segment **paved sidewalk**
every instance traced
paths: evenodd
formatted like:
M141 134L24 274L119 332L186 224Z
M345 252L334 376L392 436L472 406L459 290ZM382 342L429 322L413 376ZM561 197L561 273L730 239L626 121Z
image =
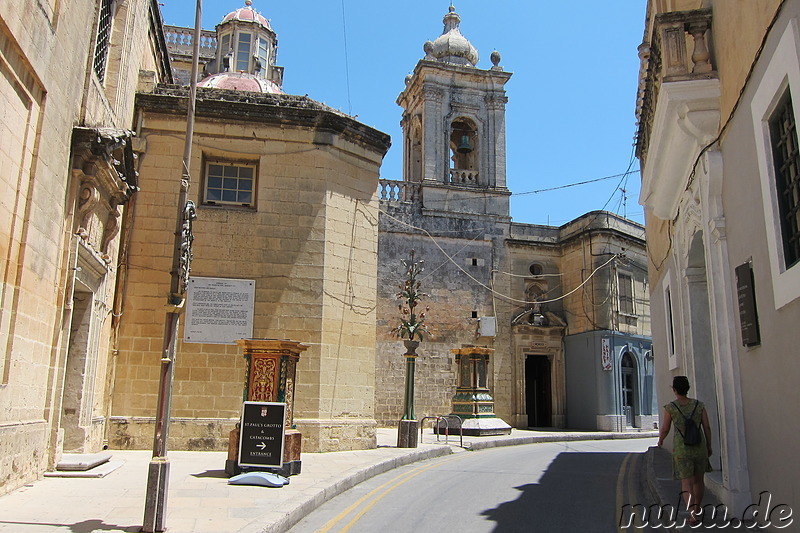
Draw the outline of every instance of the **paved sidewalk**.
M490 437L464 437L464 447L459 446L459 436L450 436L447 444L427 430L417 449L396 449L396 429L378 429L378 448L370 450L322 453L302 453L302 473L291 478L290 484L280 488L228 485L224 469L227 452L169 452L171 466L166 524L169 531L177 533L277 533L286 531L304 516L329 499L373 476L405 464L455 453L499 446L544 442L653 437L658 432L633 432L627 433L513 430L511 435ZM125 463L104 478L45 478L0 498L0 532L26 533L63 532L78 533L101 532L139 532L142 524L148 465L152 453L148 451L115 451L111 460Z
M667 505L678 506L685 509L685 505L680 505L681 499L681 482L672 478L672 459L669 451L656 447L651 447L645 454L646 469L645 476L654 501L663 509L668 509ZM717 509L716 516L705 516L701 523L695 526L689 526L687 520L689 515L684 510L671 520L666 518L662 523L665 530L675 533L715 531L738 531L755 526L751 521L747 521L743 524L738 526L730 520L736 517L730 514L726 517L722 516L720 502L708 488L708 477L715 473L707 474L705 495L702 503L705 510Z

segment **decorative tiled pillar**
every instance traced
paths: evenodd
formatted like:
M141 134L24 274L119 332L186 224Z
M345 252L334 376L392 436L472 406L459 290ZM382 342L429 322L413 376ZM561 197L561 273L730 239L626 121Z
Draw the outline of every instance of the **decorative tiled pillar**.
M286 403L285 444L284 449L282 475L294 475L300 473L301 465L300 457L302 436L293 424L296 369L300 354L309 347L296 341L267 339L241 339L236 342L242 347L247 364L243 397L243 401L274 402ZM228 473L239 470L236 464L238 453L239 430L238 426L231 432L226 469Z
M453 410L451 414L459 417L463 420L462 429L464 435L478 436L507 434L511 433L511 427L501 419L497 418L494 412L494 401L488 385L488 379L490 358L495 349L490 348L465 345L461 348L451 350L455 355L455 359L457 370L457 382L456 393L452 399Z

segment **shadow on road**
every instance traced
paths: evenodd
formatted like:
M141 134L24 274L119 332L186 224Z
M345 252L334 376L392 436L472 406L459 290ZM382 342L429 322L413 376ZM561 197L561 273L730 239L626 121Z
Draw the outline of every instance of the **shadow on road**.
M618 532L619 513L616 490L618 474L627 453L590 453L564 452L556 457L538 483L514 487L521 492L519 497L482 513L488 519L497 523L494 531L506 533L513 532L571 532L575 531ZM621 503L639 503L650 504L647 502L626 502Z

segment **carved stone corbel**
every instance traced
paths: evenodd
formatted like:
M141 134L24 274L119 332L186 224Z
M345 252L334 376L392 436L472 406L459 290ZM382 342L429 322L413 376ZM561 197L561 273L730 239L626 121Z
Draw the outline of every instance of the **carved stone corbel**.
M110 203L111 208L108 214L103 233L101 248L102 254L107 254L109 245L119 232L120 227L119 220L120 215L118 207L118 203L116 200L112 199Z
M86 180L81 182L78 198L78 226L77 233L81 234L84 239L88 237L88 227L91 214L100 201L101 197L100 192L93 181Z

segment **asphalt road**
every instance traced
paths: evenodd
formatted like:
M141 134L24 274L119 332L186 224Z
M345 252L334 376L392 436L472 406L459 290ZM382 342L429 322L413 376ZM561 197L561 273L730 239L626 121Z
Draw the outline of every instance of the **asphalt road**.
M619 532L620 511L625 504L650 504L642 485L643 452L657 440L642 439L543 443L458 453L451 456L406 466L370 479L326 503L291 529L292 533L322 532L416 533L429 531L438 533L531 532Z

